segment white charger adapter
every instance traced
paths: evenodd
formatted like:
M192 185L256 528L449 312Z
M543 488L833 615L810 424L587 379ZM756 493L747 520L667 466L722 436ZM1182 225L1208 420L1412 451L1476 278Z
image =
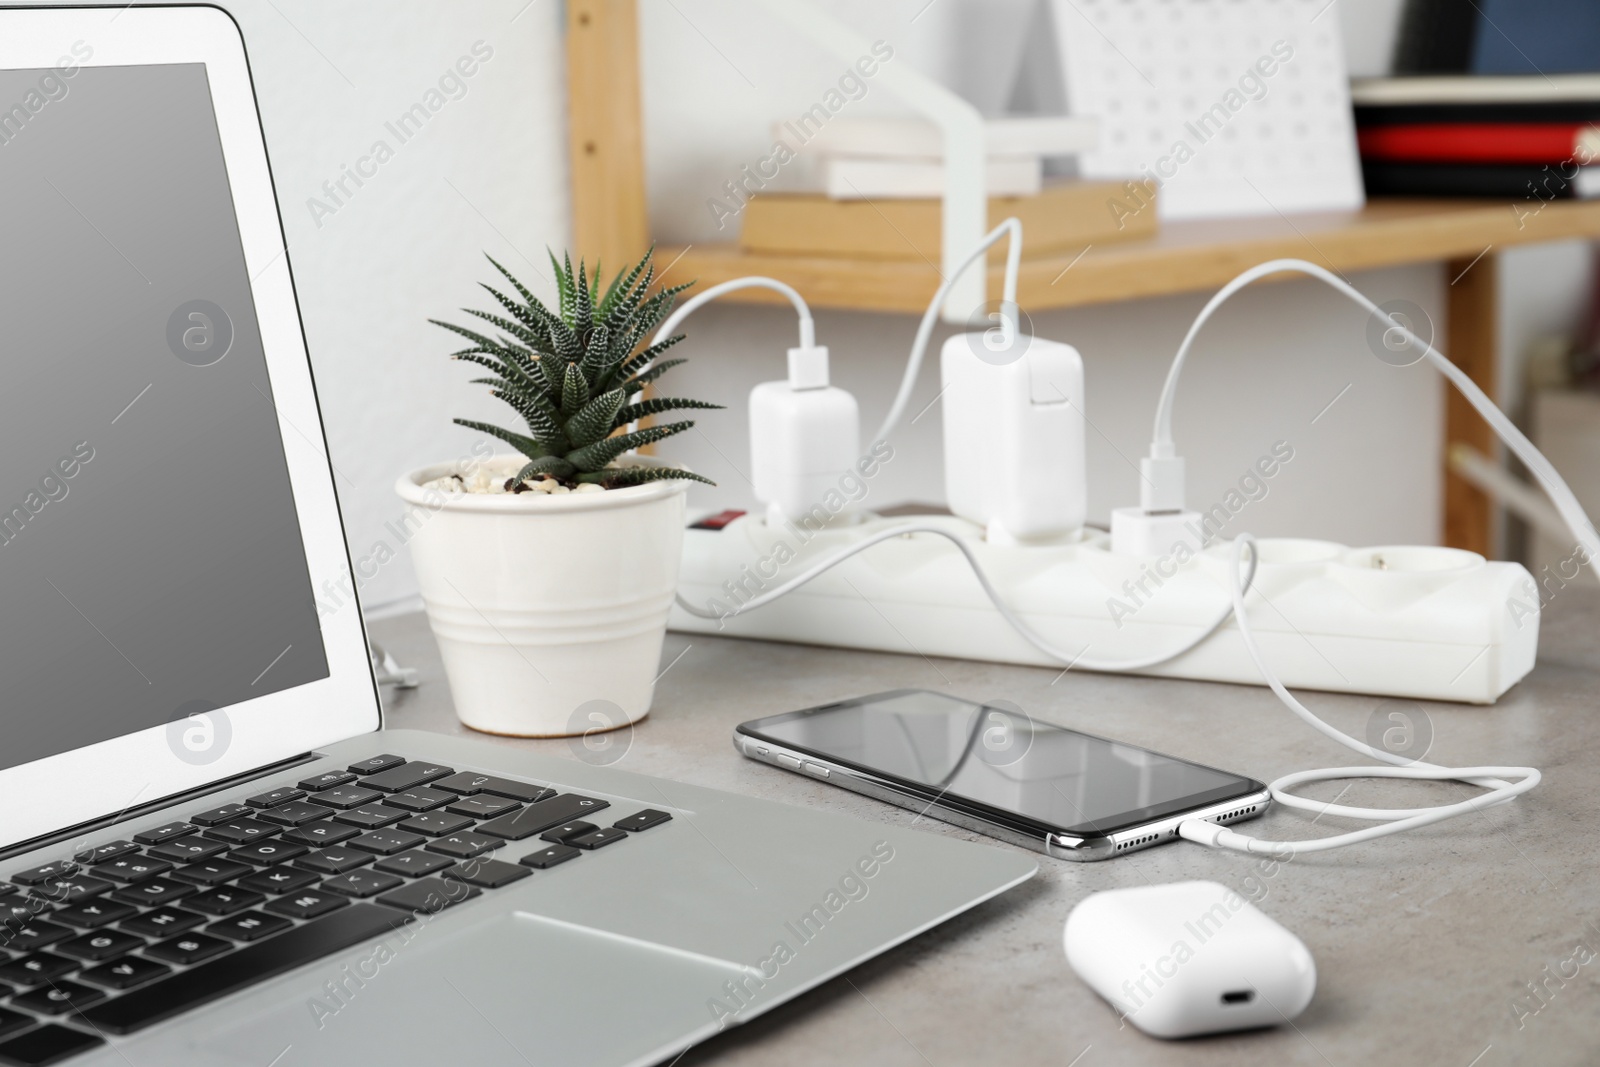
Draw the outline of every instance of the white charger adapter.
M762 382L752 389L749 401L752 482L756 498L767 507L767 523L776 526L813 517L828 525L844 525L856 518L839 493L839 478L852 469L860 457L859 409L853 394L829 384L829 359L827 346L809 345L788 350L788 380ZM836 498L842 506L832 506Z
M941 351L941 373L946 497L952 513L985 527L988 541L1000 544L1035 544L1061 542L1078 536L1085 522L1087 502L1084 414L1085 391L1082 358L1073 346L1017 333L1014 305L1000 313L1001 325L982 333L965 333L948 338Z
M1276 1025L1293 1019L1310 1004L1316 985L1315 963L1302 941L1238 893L1210 880L1108 890L1092 894L1074 907L1065 924L1063 940L1068 961L1079 976L1140 1030L1157 1037L1172 1038Z

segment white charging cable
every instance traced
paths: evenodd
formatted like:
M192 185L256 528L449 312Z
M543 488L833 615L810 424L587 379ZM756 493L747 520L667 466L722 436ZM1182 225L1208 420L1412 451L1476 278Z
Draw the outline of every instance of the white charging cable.
M1347 282L1318 265L1298 259L1273 260L1246 270L1220 289L1200 311L1182 342L1167 375L1158 404L1150 453L1142 466L1141 502L1147 512L1182 509L1183 503L1183 460L1176 455L1172 432L1172 416L1179 377L1196 336L1214 312L1240 289L1268 275L1286 272L1301 273L1322 281L1384 321L1387 330L1398 334L1443 374L1465 397L1524 465L1535 475L1591 561L1600 561L1600 537L1571 490L1546 458L1468 376L1428 342L1419 337Z
M1257 552L1255 539L1247 533L1236 538L1230 578L1234 616L1248 653L1264 679L1284 705L1315 730L1361 754L1395 766L1352 766L1297 772L1279 778L1268 786L1275 801L1290 807L1347 818L1375 822L1380 825L1314 840L1289 842L1260 840L1205 820L1194 819L1181 822L1177 832L1189 841L1243 852L1269 854L1281 859L1304 853L1323 851L1407 831L1505 802L1538 786L1542 776L1536 768L1511 766L1444 767L1407 759L1367 744L1336 729L1308 710L1286 687L1266 663L1253 634L1245 608L1246 582L1241 580L1247 549L1252 573ZM1309 782L1358 778L1392 778L1460 781L1489 791L1456 803L1412 809L1363 808L1315 801L1292 794L1291 789Z
M1022 225L1016 217L1009 217L991 230L943 282L930 302L919 325L898 392L874 440L887 441L903 416L908 404L939 314L955 282L996 243L1005 236L1009 238L998 327L1002 332L1002 344L1008 348L1016 337L1020 315L1016 302L1016 295L1022 243Z
M765 288L776 292L788 299L795 309L799 320L799 347L803 349L815 348L815 334L813 317L805 300L793 287L779 280L763 276L748 276L731 280L704 290L677 307L659 328L651 343L658 344L671 335L686 317L705 304L733 291L751 288Z

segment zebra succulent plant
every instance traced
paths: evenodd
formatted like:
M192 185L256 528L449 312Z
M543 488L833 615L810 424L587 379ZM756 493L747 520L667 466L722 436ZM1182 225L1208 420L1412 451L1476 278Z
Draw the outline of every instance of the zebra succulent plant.
M461 309L496 328L497 337L439 320L430 321L467 339L472 344L451 357L488 367L493 376L474 380L514 409L526 423L527 434L457 417L454 422L505 441L529 460L505 486L512 491L528 479L553 478L570 488L585 482L616 488L669 479L687 479L716 484L690 471L667 466L615 465L623 454L691 428L691 420L627 431L629 424L671 410L721 408L705 401L668 397L641 399L638 394L684 359L659 360L662 353L684 339L681 334L641 348L648 337L668 315L687 284L649 293L655 275L651 252L601 291L599 265L589 274L582 260L575 272L568 255L560 264L551 253L559 297L558 311L551 311L502 265L488 257L521 298L515 299L487 284L483 286L506 313Z

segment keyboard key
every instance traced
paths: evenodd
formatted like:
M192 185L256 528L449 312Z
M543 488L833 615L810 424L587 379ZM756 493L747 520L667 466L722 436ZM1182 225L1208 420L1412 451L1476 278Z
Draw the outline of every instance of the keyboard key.
M0 965L0 980L21 987L28 988L48 982L77 970L78 964L73 960L43 952L38 952Z
M125 883L138 882L170 871L175 865L169 860L139 855L129 855L91 867L91 875Z
M62 1061L103 1043L103 1039L94 1035L55 1025L47 1025L33 1031L0 1043L0 1062L26 1067L40 1067Z
M51 914L54 920L71 924L81 928L98 928L136 914L138 909L127 904L97 898L91 900L58 908Z
M373 862L373 854L343 846L337 846L313 853L297 861L296 866L302 869L330 875L345 873Z
M80 976L81 980L106 988L117 990L127 989L171 973L171 968L162 964L132 956L102 964L84 971Z
M310 919L351 904L348 897L325 892L318 890L291 894L273 901L265 906L264 910L280 915L300 919Z
M271 808L288 802L297 800L305 796L306 791L296 786L284 786L247 798L246 804L253 808Z
M303 790L313 793L341 786L356 780L356 775L343 771L331 771L299 781L298 786Z
M571 838L566 843L574 847L585 850L595 850L625 839L628 836L626 832L612 828L604 828Z
M565 823L546 831L540 835L541 840L559 844L564 843L571 838L594 831L599 828L595 824L579 820Z
M244 804L232 803L191 816L190 821L200 826L207 827L227 822L233 819L250 815L252 809Z
M482 824L478 828L479 832L513 840L520 840L577 818L585 818L609 806L608 801L572 794L564 794L531 804L519 811Z
M113 900L140 906L158 906L168 904L184 898L196 892L196 887L162 878L155 878L116 890L110 895Z
M224 917L260 904L267 899L265 894L248 889L225 886L208 890L192 897L184 902L184 908L210 915Z
M291 801L275 807L261 811L258 817L262 820L283 826L297 827L324 818L334 813L334 809L301 801Z
M145 955L176 964L183 965L191 964L228 951L232 947L229 942L199 933L190 933L177 936L152 946L145 950Z
M54 947L55 952L89 961L99 961L122 955L136 948L142 948L146 943L144 939L121 931L95 931L61 943Z
M224 936L240 941L256 941L288 928L292 925L288 919L275 915L270 915L257 911L248 911L206 926L206 933L212 936Z
M30 887L30 893L35 896L57 902L68 902L101 895L114 888L114 883L106 880L84 875L55 879Z
M396 793L385 798L384 803L413 812L426 812L440 807L456 799L456 794L444 791L428 786L424 786Z
M461 832L430 841L424 846L427 850L458 858L470 858L491 850L503 844L502 840L470 832Z
M398 792L428 783L455 773L453 768L422 761L410 761L365 777L361 781L362 786L388 793Z
M366 898L397 887L403 884L403 879L395 875L375 870L373 871L357 871L331 878L324 882L320 888L325 891L358 898Z
M533 871L524 866L491 859L476 859L463 862L445 872L442 877L480 887L494 889L529 876Z
M546 787L512 780L496 776L466 772L462 772L432 783L433 788L465 795L489 793L526 803L544 799L556 792Z
M448 805L446 810L452 813L468 816L477 819L487 819L507 813L520 807L520 803L506 798L485 794L474 796L464 797Z
M376 829L399 821L407 817L407 812L381 804L369 804L339 813L333 817L337 821L368 829Z
M303 855L309 851L305 845L284 839L263 841L235 850L229 854L231 859L259 866L273 866Z
M299 826L282 834L282 840L300 843L316 847L335 844L357 835L362 831L357 828L329 821L320 821Z
M423 843L427 839L422 835L395 829L374 831L350 842L349 847L359 849L381 855L389 855L412 848Z
M368 775L394 767L399 766L407 762L405 757L392 754L383 754L351 764L347 769L354 775Z
M407 884L400 888L379 896L376 902L404 911L432 914L481 895L481 890L462 883L452 883L439 878L424 878Z
M228 850L229 845L226 841L208 839L197 836L185 836L148 849L149 856L177 862L191 862L205 859Z
M99 845L78 853L74 858L80 864L98 864L138 850L139 846L135 842L124 840L117 840Z
M308 798L310 802L341 810L357 807L381 799L383 795L375 790L365 788L359 785L346 785L316 793Z
M465 816L439 812L417 814L398 824L400 829L431 836L440 836L469 828L474 825L473 820Z
M34 886L53 879L69 876L77 870L77 864L71 861L63 860L12 874L10 880L15 884L25 886Z
M671 813L652 809L645 810L619 820L613 824L614 828L629 832L637 832L648 829L672 819Z
M180 821L171 823L146 831L136 834L133 839L140 844L147 845L157 845L169 840L187 835L194 832L194 827L188 823Z
M289 893L319 881L321 876L313 872L301 870L286 865L267 869L240 879L237 884L241 887L267 893Z
M84 1018L93 1028L124 1035L316 960L389 933L410 918L387 908L358 904L328 914L259 944L250 945L196 968L150 984L90 1009ZM213 938L204 938L216 944L220 953L229 945ZM196 941L205 935L191 935ZM145 954L155 955L154 947Z
M40 914L49 912L51 906L50 902L36 897L27 898L9 898L0 902L0 929L24 925L34 921Z
M31 952L72 936L74 932L69 928L45 921L35 919L10 931L5 940L8 948L21 952Z
M121 922L120 928L140 936L152 938L162 938L185 932L201 924L204 920L201 916L171 908L161 908Z
M244 845L272 837L282 832L282 826L255 819L237 819L224 824L213 827L206 831L206 837L221 841L231 845Z
M99 990L70 981L58 980L49 985L12 998L12 1004L22 1009L44 1015L60 1015L102 1000L105 994Z
M5 1038L33 1024L34 1019L0 1008L0 1038Z
M202 863L189 864L178 868L171 873L172 879L202 886L212 886L221 884L251 873L253 868L246 864L227 859L215 859Z
M581 855L580 850L564 845L557 844L522 857L518 862L527 866L540 869L546 869L575 858Z
M433 854L420 850L414 850L383 858L374 864L375 869L413 877L418 877L436 873L452 866L453 861L444 856Z

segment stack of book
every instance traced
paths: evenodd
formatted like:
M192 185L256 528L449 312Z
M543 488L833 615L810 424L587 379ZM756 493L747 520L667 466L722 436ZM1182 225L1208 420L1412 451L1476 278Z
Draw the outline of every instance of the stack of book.
M940 261L942 200L946 184L943 136L936 124L920 119L836 118L819 129L796 129L793 123L780 123L773 131L775 139L797 147L797 166L787 168L783 179L753 196L744 208L739 244L752 253ZM1150 183L1048 179L1044 161L1075 156L1097 144L1097 122L1079 117L992 118L985 123L986 185L990 225L1014 214L1025 222L1027 253L1041 254L1154 234L1157 224L1154 187Z
M1356 81L1352 92L1365 185L1368 195L1445 195L1539 200L1600 197L1600 74L1569 74L1545 76L1426 76Z
M918 118L837 118L814 127L803 117L774 125L773 139L794 145L807 166L800 168L810 189L836 199L940 198L944 187L943 134L933 122ZM1045 158L1069 157L1096 146L1098 135L1096 121L1079 117L1028 116L985 120L986 184L991 196L1036 196L1042 187Z

